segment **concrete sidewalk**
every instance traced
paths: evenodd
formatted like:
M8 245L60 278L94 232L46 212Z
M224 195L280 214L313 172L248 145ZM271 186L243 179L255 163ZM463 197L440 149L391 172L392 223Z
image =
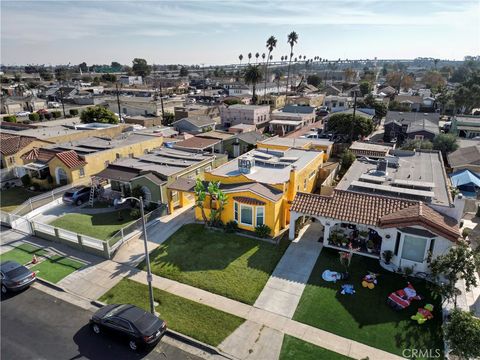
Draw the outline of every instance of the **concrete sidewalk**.
M254 306L292 319L308 280L322 248L322 244L317 241L322 231L321 223L313 222L302 229L298 237L290 245L276 267L263 290L255 302Z

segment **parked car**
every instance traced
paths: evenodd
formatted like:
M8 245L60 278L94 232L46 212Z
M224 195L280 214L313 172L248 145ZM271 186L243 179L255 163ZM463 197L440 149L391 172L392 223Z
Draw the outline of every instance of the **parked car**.
M36 279L36 274L24 266L14 261L5 261L0 264L0 270L1 292L5 294L10 291L19 291L24 289L31 285Z
M39 109L37 112L38 114L43 115L47 114L50 112L46 109Z
M154 346L161 338L165 333L167 329L167 325L165 321L150 313L136 306L128 304L111 304L103 307L94 314L90 321L90 325L94 333L99 334L103 332L112 334L114 337L126 340L131 350L136 350L140 347Z
M52 101L53 102L48 102L47 104L49 108L58 108L60 107L60 103Z
M19 111L21 112L17 112L15 115L20 117L24 117L29 115L32 114L28 111Z
M80 187L72 188L72 189L65 192L62 199L64 203L80 205L89 200L90 196L91 187L81 186Z
M300 137L300 138L313 139L319 139L320 137L318 133L318 132L315 131L314 133L312 130L312 132L305 134L301 136Z

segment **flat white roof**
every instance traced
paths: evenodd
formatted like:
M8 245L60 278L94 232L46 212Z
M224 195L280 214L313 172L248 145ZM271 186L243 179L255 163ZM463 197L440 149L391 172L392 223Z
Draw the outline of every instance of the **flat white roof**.
M402 194L416 196L430 198L434 198L434 192L421 190L411 189L396 187L388 185L374 184L366 182L358 181L354 180L356 181L352 181L351 185L356 187L365 188L373 190L385 191L386 192L398 194Z

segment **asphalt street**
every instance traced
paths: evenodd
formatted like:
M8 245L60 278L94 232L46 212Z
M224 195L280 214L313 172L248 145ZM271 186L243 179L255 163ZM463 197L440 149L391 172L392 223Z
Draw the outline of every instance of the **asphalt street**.
M88 325L88 321L92 313L44 293L34 288L29 288L23 292L3 297L1 303L1 360L17 360L30 359L41 360L46 359L50 360L103 359L149 359L156 360L160 359L197 360L201 358L192 355L162 341L153 349L148 352L134 352L129 349L127 344L112 338L94 334Z

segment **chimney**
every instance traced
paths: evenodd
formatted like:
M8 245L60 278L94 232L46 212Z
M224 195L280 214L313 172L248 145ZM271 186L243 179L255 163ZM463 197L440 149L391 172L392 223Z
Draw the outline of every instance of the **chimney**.
M297 169L295 165L291 165L288 188L287 193L287 201L293 201L294 198L297 191Z

